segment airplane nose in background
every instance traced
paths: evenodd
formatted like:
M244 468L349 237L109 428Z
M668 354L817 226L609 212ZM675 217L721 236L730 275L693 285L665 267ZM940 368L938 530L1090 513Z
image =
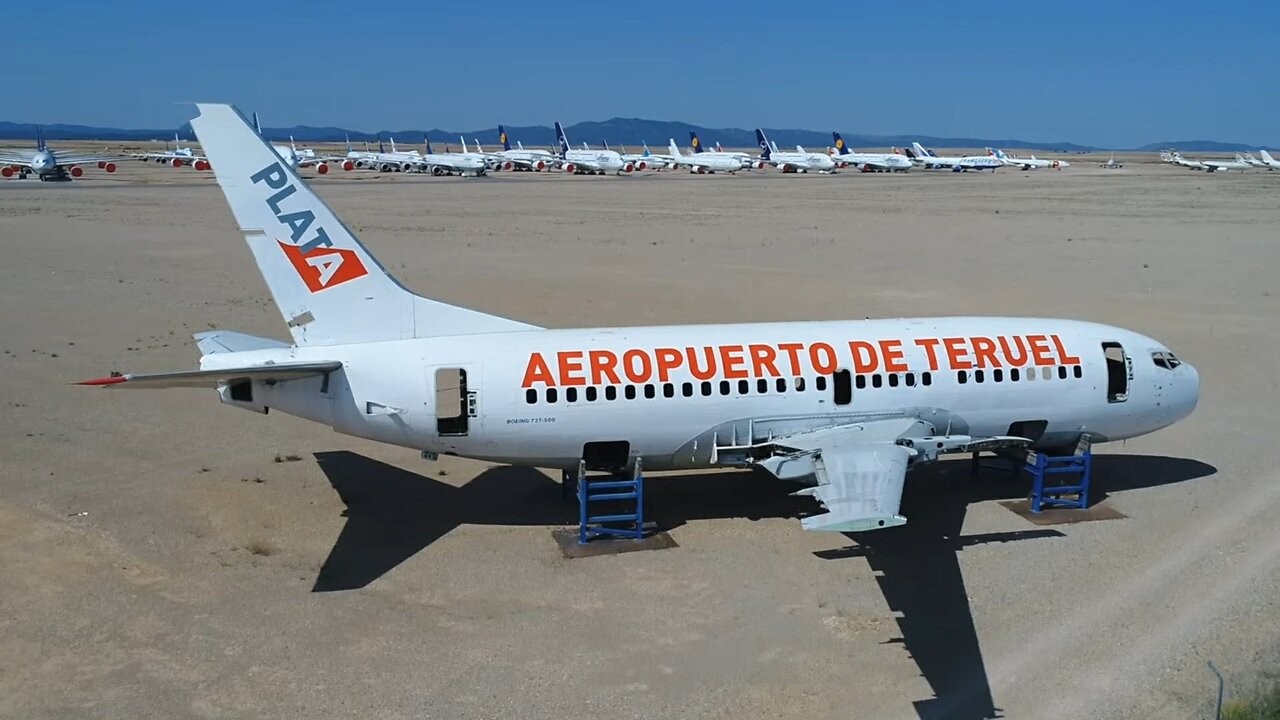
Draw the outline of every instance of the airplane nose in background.
M1178 420L1186 417L1197 407L1200 391L1200 380L1198 372L1193 366L1185 363L1179 368L1181 372L1176 385L1176 408Z

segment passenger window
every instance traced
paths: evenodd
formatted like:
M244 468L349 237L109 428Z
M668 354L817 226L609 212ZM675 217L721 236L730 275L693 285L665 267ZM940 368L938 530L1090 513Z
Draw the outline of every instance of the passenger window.
M1058 366L1057 370L1058 372L1059 379L1066 379L1068 374L1066 366Z
M847 405L851 402L852 394L852 385L850 371L842 369L838 371L833 375L834 389L834 401L836 405Z
M857 389L865 389L867 383L867 379L865 375L860 374L855 377L855 385Z
M922 386L930 386L932 383L932 377L930 371L926 371L921 374Z
M1041 374L1043 379L1048 380L1052 378L1052 367L1042 367Z
M726 380L723 380L719 382L720 388L720 394L723 396L728 396L731 391L731 386L730 382Z
M898 387L899 383L899 376L896 374L891 374L887 375L889 387Z
M624 395L627 400L631 400L635 399L637 395L636 386L632 385L625 385L624 388ZM645 387L651 387L650 385Z
M957 372L958 384L966 384L968 379L968 375L967 371L961 370Z
M1034 381L1036 378L1036 372L1035 368L1028 368L1025 374L1025 379L1028 381Z
M546 392L546 399L548 403L556 403L558 394L556 388L548 388Z
M816 379L815 383L815 387L817 391L825 391L827 386L826 376L819 375Z
M685 397L692 397L694 394L694 388L692 383L688 382L684 382L682 385L682 395Z
M802 392L806 390L806 385L805 378L801 377L796 377L794 380L794 389L798 392Z
M905 376L904 380L907 387L915 387L915 377L914 373L908 372Z
M701 382L701 392L702 396L708 396L712 395L712 383L708 381Z
M873 374L871 377L871 383L873 388L878 388L882 387L882 376L879 374Z
M644 397L647 399L652 399L656 397L656 390L654 384L645 384L644 387Z
M590 386L585 389L585 397L588 402L595 402L597 399L597 388L594 386Z
M1073 368L1073 374L1076 379L1082 378L1082 367L1079 365L1075 365Z
M526 390L525 396L527 404L535 404L537 400L537 391L531 387L530 389Z
M1003 381L1003 370L999 369L992 369L992 381L998 383Z
M750 392L750 387L748 381L744 379L745 380L739 380L738 385L738 395L746 395Z
M757 391L759 394L763 394L767 393L768 389L768 381L764 378L757 380Z
M670 383L663 383L663 396L666 398L670 398L674 397L675 393L675 389L674 384Z
M984 370L979 369L974 371L974 381L977 383L983 383L985 378L984 377Z
M610 385L605 387L605 397L607 401L611 401L616 400L617 396L617 390L616 386Z
M786 380L783 378L778 378L776 381L776 386L777 392L782 393L786 393Z
M566 402L573 403L577 401L577 389L574 387L570 387L565 389L565 398Z
M1015 382L1020 380L1020 370L1017 368L1011 368L1009 372L1009 376L1011 381Z

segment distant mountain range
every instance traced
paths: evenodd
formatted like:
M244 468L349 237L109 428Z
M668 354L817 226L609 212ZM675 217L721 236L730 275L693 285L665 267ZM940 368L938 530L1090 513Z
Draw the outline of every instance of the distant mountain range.
M636 147L645 141L655 150L666 146L668 138L673 138L682 146L687 145L689 130L696 131L706 146L719 142L726 147L756 147L754 130L737 128L709 128L681 122L625 118L577 123L565 128L570 141L576 145L586 142L594 147L606 140L614 146L626 145ZM842 133L847 144L860 148L883 148L908 145L914 140L930 147L1030 149L1075 153L1105 149L1062 141L1049 142L1004 138L944 137L920 135L872 135ZM348 136L352 142L375 141L379 138L393 138L405 145L421 144L423 135L422 129L386 130L371 133L343 128L300 126L263 129L269 140L286 141L292 136L299 143L341 142ZM194 138L189 123L175 129L119 129L67 124L41 125L47 138L54 140L99 140L112 142L172 139L175 130L185 141ZM769 138L783 148L800 145L810 148L822 148L832 144L831 132L797 129L765 128ZM464 137L469 143L477 139L490 150L499 145L496 126L477 130L459 130L428 129L425 134L443 149ZM1154 151L1172 147L1186 151L1227 152L1257 149L1253 145L1197 140L1155 143L1132 149L1138 151ZM507 126L506 130L513 146L517 140L529 147L555 145L554 129L546 126ZM37 125L0 121L0 138L15 139L34 138Z

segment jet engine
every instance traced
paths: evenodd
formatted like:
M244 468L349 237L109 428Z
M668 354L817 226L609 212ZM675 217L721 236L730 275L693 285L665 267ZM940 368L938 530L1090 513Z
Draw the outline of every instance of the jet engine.
M5 166L0 169L0 177L8 178L12 177L15 173L14 169L10 166Z
M112 162L106 162L102 168L108 173L114 173L117 168L116 164Z
M72 166L67 169L69 173L72 177L80 178L83 174L83 169L77 166Z
M183 163L181 159L177 158L173 158L171 163L174 168L178 168L182 167Z
M342 163L342 167L344 171L350 171L355 168L355 164L351 160L347 160Z
M321 175L326 174L330 171L326 163L318 163L315 168L317 173Z
M502 164L502 169L508 171L514 170L515 166L514 162L508 160Z
M625 172L630 173L634 171L635 167L632 163L629 162L625 164L624 169Z
M639 171L643 171L647 169L648 165L645 161L641 160L636 164L635 169Z
M539 160L533 164L534 171L541 171L546 169L546 164L543 160Z
M562 168L566 173L573 174L576 172L577 168L573 163L567 163L562 166Z

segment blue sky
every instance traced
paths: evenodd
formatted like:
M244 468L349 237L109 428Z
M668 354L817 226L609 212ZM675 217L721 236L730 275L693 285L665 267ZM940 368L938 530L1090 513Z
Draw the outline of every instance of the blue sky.
M21 3L5 9L10 41L0 72L6 94L0 120L132 127L175 127L195 113L181 101L220 99L260 113L267 125L333 125L365 130L438 127L451 130L630 117L686 121L706 126L828 128L857 133L1020 138L1125 147L1163 140L1208 139L1280 146L1280 2L1088 1L1058 2L928 0L830 3L680 2L546 4L497 0L475 4L390 0L364 4L232 0L193 4L64 0L56 3Z

